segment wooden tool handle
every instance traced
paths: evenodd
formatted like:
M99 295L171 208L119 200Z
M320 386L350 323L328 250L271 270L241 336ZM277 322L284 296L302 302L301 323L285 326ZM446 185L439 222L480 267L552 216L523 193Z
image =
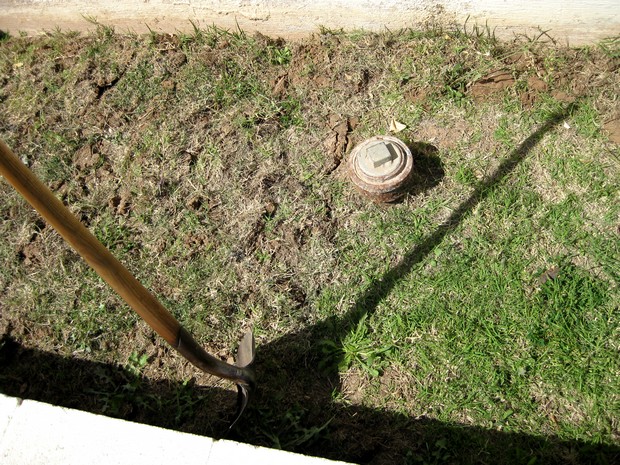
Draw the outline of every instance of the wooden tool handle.
M59 233L116 292L159 334L171 345L176 346L176 339L180 325L149 291L144 288L126 268L111 253L63 204L12 152L4 142L0 141L0 172L7 180Z
M246 385L253 385L253 373L246 373L243 368L227 364L205 352L170 313L108 250L19 159L4 142L0 140L0 172L7 180L60 234L86 261L125 301L137 313L162 337L192 363L206 372Z

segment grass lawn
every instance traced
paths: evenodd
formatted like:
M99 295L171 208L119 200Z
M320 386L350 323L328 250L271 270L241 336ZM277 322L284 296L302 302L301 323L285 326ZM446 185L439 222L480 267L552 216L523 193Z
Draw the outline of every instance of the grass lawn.
M322 30L298 43L212 28L185 35L123 35L101 25L90 35L56 31L40 37L4 37L0 43L0 136L212 354L231 361L240 336L251 326L257 338L258 392L231 439L360 463L616 463L620 458L620 53L618 38L580 49L557 45L547 36L501 41L477 27L432 28L381 34ZM219 435L234 412L234 387L198 371L175 353L115 295L6 182L0 182L0 392L200 434ZM374 204L356 192L347 178L346 157L356 144L376 134L388 134L396 121L406 127L395 135L408 143L414 154L414 183L408 197L394 205Z

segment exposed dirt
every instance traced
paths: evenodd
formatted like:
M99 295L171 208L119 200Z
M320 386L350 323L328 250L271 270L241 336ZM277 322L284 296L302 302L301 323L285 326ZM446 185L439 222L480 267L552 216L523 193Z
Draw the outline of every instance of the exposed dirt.
M346 153L350 152L353 146L350 134L356 127L359 121L357 117L345 118L335 114L328 116L328 126L331 131L329 136L324 142L324 148L330 157L325 168L326 174L329 174L339 167Z
M612 119L604 123L603 128L605 132L608 136L610 140L615 143L620 145L620 117Z
M491 95L502 91L514 85L515 81L511 72L505 71L496 71L491 73L477 81L471 86L470 93L474 99L479 101L489 97Z

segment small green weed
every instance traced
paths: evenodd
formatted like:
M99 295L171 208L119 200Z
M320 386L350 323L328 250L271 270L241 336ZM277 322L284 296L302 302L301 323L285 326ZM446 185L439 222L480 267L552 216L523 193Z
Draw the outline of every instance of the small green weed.
M356 366L361 368L365 372L372 377L378 377L382 370L387 364L386 358L393 352L394 348L388 345L377 347L369 337L365 315L359 322L355 330L348 335L340 344L327 340L322 342L322 350L325 358L322 360L323 368L327 368L329 364L336 364L339 371L343 372L347 370L352 366Z
M96 224L94 228L94 234L108 249L123 253L126 253L135 248L135 234L125 225L117 223L111 216L104 216Z
M436 440L433 445L427 444L425 450L416 452L415 455L412 451L408 451L405 460L406 465L420 464L429 465L442 464L450 461L457 455L448 446L448 440L445 436Z
M297 407L285 412L282 416L267 412L261 412L261 417L263 425L262 432L271 442L271 446L278 449L287 450L297 450L302 446L310 446L327 434L331 419L319 426L306 426L307 421L306 417L307 415L304 409Z
M148 364L149 358L147 354L140 355L139 353L134 351L129 357L125 366L125 369L131 374L136 377L139 377L146 366Z
M292 52L290 48L286 46L280 47L273 46L269 46L267 49L270 60L272 64L277 65L283 66L289 64L292 58Z

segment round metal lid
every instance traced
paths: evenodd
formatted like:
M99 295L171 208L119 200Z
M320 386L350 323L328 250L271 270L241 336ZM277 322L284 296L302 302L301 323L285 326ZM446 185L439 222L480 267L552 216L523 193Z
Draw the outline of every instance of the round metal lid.
M407 145L393 136L375 136L363 142L354 148L350 155L349 168L351 178L355 185L364 193L375 199L383 201L389 201L401 196L409 181L414 159Z
M375 178L385 180L399 173L403 166L405 159L405 155L400 145L389 140L381 139L371 139L361 146L357 154L357 164L362 173L369 178Z

